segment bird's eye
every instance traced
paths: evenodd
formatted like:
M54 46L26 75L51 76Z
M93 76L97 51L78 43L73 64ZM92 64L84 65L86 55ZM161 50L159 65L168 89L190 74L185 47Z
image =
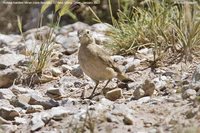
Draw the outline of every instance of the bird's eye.
M87 31L85 32L88 34L91 32Z

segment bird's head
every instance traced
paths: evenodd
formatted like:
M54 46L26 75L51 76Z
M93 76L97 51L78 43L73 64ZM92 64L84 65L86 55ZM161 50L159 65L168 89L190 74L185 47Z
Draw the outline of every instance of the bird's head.
M94 39L90 30L86 29L82 30L79 30L78 33L78 37L81 44L81 45L85 45L90 44L94 42Z

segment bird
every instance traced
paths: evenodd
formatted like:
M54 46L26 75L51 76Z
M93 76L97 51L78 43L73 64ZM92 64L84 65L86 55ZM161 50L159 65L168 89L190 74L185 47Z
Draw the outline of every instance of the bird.
M91 94L88 98L90 99L94 97L93 96L97 87L98 87L100 81L103 81L108 80L103 88L104 89L108 85L111 80L111 79L116 78L123 82L127 83L128 82L133 82L133 80L128 77L125 73L121 71L117 65L112 59L108 52L104 49L95 43L95 39L92 35L92 32L88 29L80 29L82 30L78 30L78 36L80 44L80 46L78 52L78 61L83 72L92 79L95 83L96 84Z

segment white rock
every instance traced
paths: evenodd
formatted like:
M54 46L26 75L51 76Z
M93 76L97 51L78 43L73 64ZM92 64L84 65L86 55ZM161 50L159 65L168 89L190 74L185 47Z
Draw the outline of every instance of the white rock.
M98 24L94 24L91 26L91 30L99 32L104 32L110 30L111 26L110 24L106 23L96 23Z
M26 124L27 122L28 121L24 118L19 117L15 117L15 123L18 124Z
M51 69L52 75L56 77L62 74L62 72L59 68L53 67Z
M196 97L197 92L195 90L191 89L187 89L186 91L182 93L183 100L184 99L186 99L192 97Z
M6 99L10 100L11 98L15 96L10 89L0 89L0 99Z

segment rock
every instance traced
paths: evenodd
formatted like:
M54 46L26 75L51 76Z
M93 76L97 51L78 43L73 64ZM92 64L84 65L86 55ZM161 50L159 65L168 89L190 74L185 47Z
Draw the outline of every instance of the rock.
M0 132L2 133L13 133L18 131L18 129L17 125L8 124L10 125L6 124L4 124L0 126ZM3 131L1 132L1 128Z
M56 77L62 74L62 72L59 68L53 67L51 69L52 75Z
M49 35L51 28L47 26L43 26L39 28L34 28L29 30L24 33L25 39L26 40L30 40L28 39L33 40L38 40L42 42L47 40L48 38L49 40ZM52 33L52 38L56 37L55 36L55 33Z
M136 67L139 66L141 61L139 59L135 59L133 62L129 62L125 67L126 68L126 72L131 72L135 71Z
M83 72L81 68L80 69L80 65L76 65L72 67L71 74L76 77L82 77L83 76Z
M65 88L69 88L73 87L74 83L75 82L80 81L76 79L78 78L71 76L65 76L61 77L61 79L59 80L59 84L63 85L60 87Z
M48 100L38 95L37 95L33 94L35 95L30 95L31 99L30 98L29 104L34 105L42 105L46 111L46 109L52 109L50 108L55 107L59 105L59 103L53 100L52 99Z
M24 109L25 109L30 105L28 104L30 100L30 96L29 98L28 96L23 94L19 94L19 95L16 96L18 97L13 97L10 101L11 104L16 107L20 107Z
M137 88L136 89L133 93L134 99L135 100L137 100L145 95L145 91L139 87Z
M198 108L194 108L189 110L186 112L186 118L189 119L193 118L198 112Z
M182 93L182 97L183 99L192 98L192 99L196 97L196 93L197 94L195 90L191 89L187 89L186 91Z
M11 98L15 96L10 89L0 89L0 99L6 99L10 100Z
M14 117L19 116L19 112L16 110L11 108L5 107L0 107L0 116L5 119L8 120L14 120Z
M69 25L64 26L62 27L60 32L61 34L65 34L71 31L76 31L84 29L86 29L90 28L89 25L82 22L76 22L76 23Z
M199 64L193 74L192 78L192 82L196 82L200 81L200 66Z
M192 83L192 87L191 84L188 84L188 87L188 88L193 89L198 92L200 89L200 82L195 82L197 83ZM185 85L182 87L187 86L187 85L186 85Z
M119 55L115 55L111 56L111 57L113 61L118 63L119 64L123 64L123 63L125 59L123 56Z
M18 78L19 74L19 71L10 69L9 67L8 69L6 69L2 71L0 71L0 88L5 87L6 88L12 85L15 79Z
M19 40L19 36L17 35L8 35L0 34L0 42L2 42L8 45L10 43L14 41L16 41L17 37Z
M106 23L96 23L98 24L93 24L91 27L92 32L93 31L100 32L104 32L109 31L112 26L110 24Z
M12 54L13 52L7 47L0 48L0 54L4 55L3 54ZM1 45L1 44L0 44ZM1 46L0 47L1 47Z
M105 34L98 32L92 32L92 36L94 37L96 44L101 45L99 46L103 46L103 45L108 43L111 42L109 36L108 38ZM111 52L113 51L109 51L109 53ZM107 50L108 52L108 49Z
M58 35L60 36L57 36L55 40L56 40L56 42L60 44L64 47L65 51L63 52L62 53L66 55L70 55L74 53L78 50L79 46L80 46L78 37L77 36L71 37L67 37L62 35Z
M15 124L26 124L27 122L28 121L24 118L19 117L15 117Z
M64 93L64 92L65 91L60 88L58 88L50 87L47 91L46 93L49 97L54 99L57 98L61 97Z
M134 90L136 88L141 87L142 82L140 81L138 82L131 82L127 84L127 88L128 90L133 89Z
M143 97L138 100L137 103L142 104L148 102L151 98L148 96L144 97Z
M70 111L63 107L59 106L60 107L55 107L50 110L50 114L51 114L53 119L58 120L60 120L67 116L70 112Z
M142 86L143 91L144 89L145 95L146 96L152 96L154 92L155 88L155 84L149 81L150 80L145 80L145 82Z
M109 90L106 94L106 98L112 101L114 101L122 97L123 96L122 93L122 89L118 88L115 89L110 91Z
M13 108L12 104L11 106L9 100L4 99L0 99L0 107L6 107Z
M3 65L7 67L12 66L18 63L19 61L24 60L25 60L25 56L20 54L3 54L5 55L0 55L0 65L2 66Z
M123 121L125 125L133 125L133 119L132 121L133 118L129 115L124 115Z
M164 80L160 80L162 79L158 77L156 78L154 78L153 81L155 84L155 88L162 88L166 86L167 84L168 83ZM164 79L164 78L163 77L163 79Z
M8 121L1 117L0 118L0 125L5 124L10 124L12 123Z
M84 29L88 29L89 27L89 25L85 23L81 22L75 22L75 23L71 25L75 31L76 31Z
M141 54L148 54L149 50L148 48L144 48L137 51L137 52Z
M63 71L64 72L73 70L72 69L72 67L68 65L65 65L65 64L61 66Z
M39 105L31 105L27 107L26 113L31 113L40 112L44 110L43 106Z
M42 121L41 114L36 114L38 115L35 114L31 120L30 124L31 126L31 131L35 131L40 129L46 124Z
M17 48L19 52L20 53L24 55L27 55L27 50L28 52L32 51L34 54L39 52L41 44L41 42L37 40L33 39L28 39L25 41L25 45L18 46L18 48Z
M35 92L35 90L29 88L19 87L21 86L12 85L14 86L10 87L12 92L16 95L21 94L29 93L30 94Z
M130 63L134 62L135 58L133 57L129 57L125 59L123 63L123 65L126 65Z
M100 100L100 104L103 106L112 106L113 104L113 102L105 98L103 98Z

